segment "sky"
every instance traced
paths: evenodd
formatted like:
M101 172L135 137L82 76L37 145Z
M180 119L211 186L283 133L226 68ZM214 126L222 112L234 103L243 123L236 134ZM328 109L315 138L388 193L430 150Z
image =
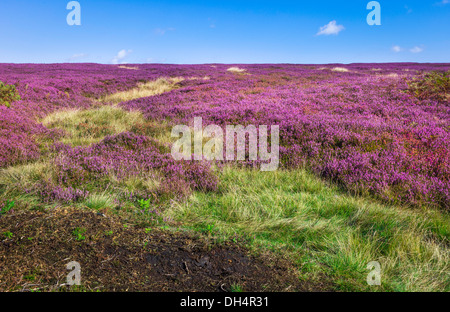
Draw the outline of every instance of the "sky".
M368 25L367 16L372 10L366 9L370 0L269 1L263 0L157 1L131 0L125 1L79 0L81 25L68 25L67 18L74 8L67 9L68 0L1 0L0 5L0 63L103 63L107 64L158 63L184 64L221 63L233 64L252 63L297 63L301 64L403 62L450 62L450 0L379 0L381 16L381 25Z

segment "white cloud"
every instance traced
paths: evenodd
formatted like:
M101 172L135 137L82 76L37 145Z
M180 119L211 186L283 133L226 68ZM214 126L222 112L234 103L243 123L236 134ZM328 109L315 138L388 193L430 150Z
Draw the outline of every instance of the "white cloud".
M337 25L337 21L333 20L326 25L322 27L320 27L320 31L315 35L336 35L340 32L346 28L342 25Z
M415 53L419 53L423 51L424 49L420 47L416 46L414 48L410 49L410 52Z
M396 45L392 47L392 51L393 51L397 53L402 51L402 48L400 46Z
M132 53L132 50L128 50L122 49L124 50L119 51L117 55L113 58L111 62L114 64L117 64L122 63L122 62L128 55Z

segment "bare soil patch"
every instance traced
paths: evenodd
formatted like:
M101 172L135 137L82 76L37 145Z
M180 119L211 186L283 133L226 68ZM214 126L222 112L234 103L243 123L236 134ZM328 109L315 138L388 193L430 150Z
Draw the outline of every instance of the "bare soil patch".
M81 264L81 290L96 291L230 291L232 285L238 285L243 291L307 291L323 289L324 285L310 285L297 279L294 267L284 260L272 257L251 255L245 248L232 242L216 242L199 234L182 231L172 231L129 224L114 216L107 216L94 212L60 208L45 212L34 211L18 212L0 217L0 291L66 291L74 289L64 285L68 271L65 264L75 260Z

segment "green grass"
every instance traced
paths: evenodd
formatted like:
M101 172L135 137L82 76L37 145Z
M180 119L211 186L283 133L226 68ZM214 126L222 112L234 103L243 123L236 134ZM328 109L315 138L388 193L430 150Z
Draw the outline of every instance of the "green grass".
M231 292L235 292L240 293L238 292L243 292L243 288L238 284L232 284L231 287Z
M172 203L166 210L166 215L181 221L186 225L203 232L210 232L213 228L216 235L230 238L239 235L245 237L252 248L257 250L268 249L287 255L296 262L300 271L300 278L318 280L326 277L341 291L450 291L450 256L449 251L450 219L448 214L433 210L415 210L399 207L383 205L369 199L353 197L341 192L337 187L329 186L319 179L304 171L261 172L253 170L226 168L221 176L219 193L198 193L191 196L187 202ZM368 286L366 280L368 272L367 263L377 260L381 265L381 286Z
M111 196L104 194L92 194L83 202L85 205L87 207L94 210L98 210L110 208L114 207L115 205Z
M14 235L12 232L8 231L4 232L3 235L4 237L9 239L13 237Z
M72 233L76 241L83 241L87 238L83 235L87 232L86 231L84 228L77 228L73 230Z

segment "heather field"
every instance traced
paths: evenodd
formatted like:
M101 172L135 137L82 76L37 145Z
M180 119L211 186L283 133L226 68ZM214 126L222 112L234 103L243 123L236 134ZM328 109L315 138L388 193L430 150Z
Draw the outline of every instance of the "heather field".
M0 64L0 145L0 290L60 290L52 264L75 255L87 258L76 260L91 268L84 291L127 290L126 283L134 290L215 290L248 291L271 290L292 291L313 290L336 291L450 291L450 64L399 63L395 64L263 65L216 64L196 65ZM279 126L280 160L278 171L260 172L261 160L227 161L175 160L171 153L171 129L177 125L193 126L194 118L202 117L203 125ZM178 261L152 277L160 280L158 287L144 279L132 282L135 268L142 278L148 273L143 265L127 266L135 251L149 264L170 262L171 255ZM382 270L381 286L367 285L368 264L378 260ZM105 265L116 273L107 285L95 273ZM215 259L208 274L192 268L206 258ZM180 254L189 239L209 246ZM228 273L221 272L230 258L250 267L233 266ZM149 253L163 247L158 261ZM193 274L207 274L201 279L190 278ZM107 251L115 249L116 261ZM172 280L162 280L168 275L177 277Z

